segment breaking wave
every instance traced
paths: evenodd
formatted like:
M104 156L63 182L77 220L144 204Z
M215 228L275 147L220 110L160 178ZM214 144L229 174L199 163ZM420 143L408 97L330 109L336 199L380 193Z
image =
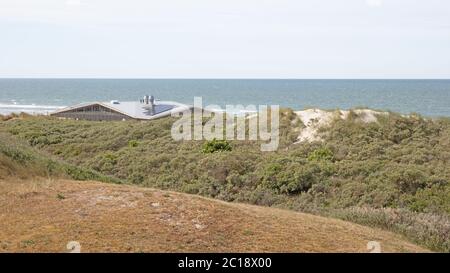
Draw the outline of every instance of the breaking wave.
M28 105L12 104L4 104L0 103L0 113L1 115L5 115L15 113L41 114L47 114L59 109L64 108L64 106L46 105L26 104Z

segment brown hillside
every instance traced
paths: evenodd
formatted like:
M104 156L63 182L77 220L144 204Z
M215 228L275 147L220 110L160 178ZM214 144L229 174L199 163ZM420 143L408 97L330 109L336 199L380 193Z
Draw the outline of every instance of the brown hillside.
M383 252L422 252L427 250L403 240L399 235L337 220L276 209L239 204L232 204L190 195L135 187L94 182L80 182L61 180L36 179L20 180L9 179L0 181L0 252L65 252L68 241L78 241L81 245L81 252L278 252L367 252L367 241L380 241Z

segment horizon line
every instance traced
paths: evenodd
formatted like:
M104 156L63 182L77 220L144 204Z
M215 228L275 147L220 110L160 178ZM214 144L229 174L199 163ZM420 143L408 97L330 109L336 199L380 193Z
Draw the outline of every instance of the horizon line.
M450 76L449 78L293 78L289 77L285 78L260 78L256 77L254 78L250 77L246 78L235 77L225 78L216 77L212 78L208 77L203 78L191 77L172 77L174 78L164 77L147 78L145 77L103 77L0 77L0 80L40 80L450 80Z

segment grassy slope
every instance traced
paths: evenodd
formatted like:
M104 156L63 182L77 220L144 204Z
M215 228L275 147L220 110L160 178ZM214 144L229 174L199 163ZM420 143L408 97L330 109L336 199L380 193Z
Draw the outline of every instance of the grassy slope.
M70 163L60 160L38 150L28 146L25 142L11 136L11 135L0 132L0 179L10 177L15 177L24 179L37 176L42 177L71 178L70 179L80 180L95 179L103 182L120 183L122 182L120 180L88 169L82 168Z
M397 115L391 115L377 124L362 124L351 121L337 121L329 128L325 143L291 144L298 134L295 117L287 111L282 117L281 128L282 141L280 150L273 153L260 153L258 143L246 142L232 142L233 152L202 154L202 142L173 142L170 137L171 118L149 122L104 122L66 121L44 118L14 119L0 124L0 131L14 135L35 147L87 171L93 169L99 173L113 176L130 183L146 186L192 193L224 200L287 208L341 218L347 220L394 231L435 250L450 251L450 221L448 217L450 210L450 170L448 166L450 159L450 120L429 121L419 118L404 118Z
M0 225L0 252L64 252L69 241L80 241L82 252L185 252L363 252L367 252L367 243L374 240L380 242L383 252L423 252L427 250L407 242L399 236L391 233L342 221L288 211L264 207L222 202L197 196L138 187L86 181L82 182L34 178L24 180L10 179L0 180L0 205L2 209Z

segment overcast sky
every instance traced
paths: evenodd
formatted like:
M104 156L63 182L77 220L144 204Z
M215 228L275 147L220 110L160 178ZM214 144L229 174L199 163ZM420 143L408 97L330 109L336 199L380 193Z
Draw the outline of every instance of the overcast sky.
M450 1L446 0L121 0L0 0L0 77L96 77L119 78L450 78Z

